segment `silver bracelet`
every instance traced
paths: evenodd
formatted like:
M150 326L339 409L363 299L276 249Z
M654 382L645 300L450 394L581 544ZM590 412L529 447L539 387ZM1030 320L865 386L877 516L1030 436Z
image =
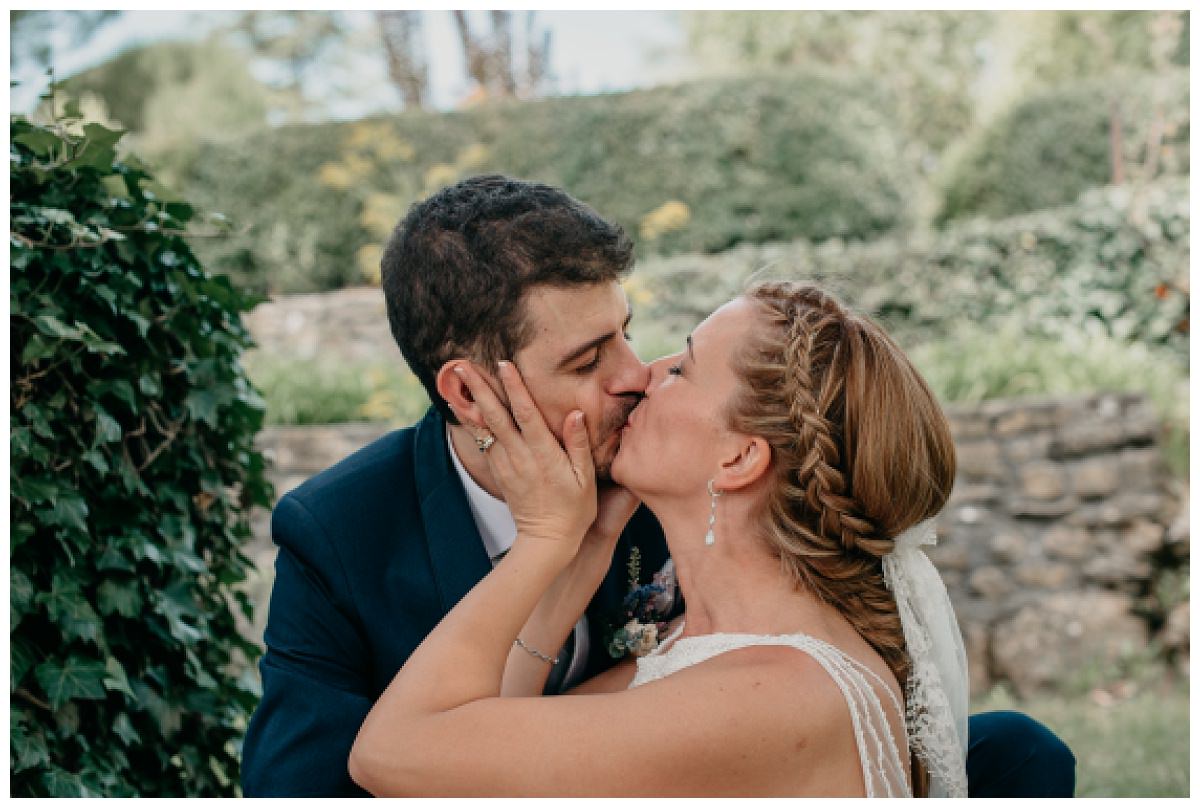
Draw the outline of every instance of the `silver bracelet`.
M531 647L527 645L518 637L514 640L514 645L519 646L527 652L543 661L548 663L552 666L556 665L559 661L558 658L551 658Z

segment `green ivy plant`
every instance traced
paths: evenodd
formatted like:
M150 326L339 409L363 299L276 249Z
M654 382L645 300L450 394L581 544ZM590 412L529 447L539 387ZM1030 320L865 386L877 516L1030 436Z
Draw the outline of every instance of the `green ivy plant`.
M136 159L117 159L118 132L68 114L50 126L10 117L11 395L10 404L11 794L15 796L237 795L240 739L258 696L252 665L260 652L236 630L237 612L249 620L252 606L238 587L250 565L239 548L249 537L249 508L271 504L262 456L251 445L264 417L263 403L242 370L238 359L251 340L240 318L255 302L200 267L184 236L194 209L168 195Z

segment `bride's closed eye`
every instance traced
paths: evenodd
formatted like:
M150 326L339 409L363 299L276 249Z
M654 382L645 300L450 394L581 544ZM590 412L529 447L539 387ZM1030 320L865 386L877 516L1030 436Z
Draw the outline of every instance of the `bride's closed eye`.
M668 367L666 372L670 375L675 375L677 376L682 375L682 361L676 364Z

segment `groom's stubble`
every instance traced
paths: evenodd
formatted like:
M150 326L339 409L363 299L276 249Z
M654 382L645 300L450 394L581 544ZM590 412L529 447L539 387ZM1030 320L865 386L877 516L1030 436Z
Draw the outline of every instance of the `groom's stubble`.
M611 468L616 455L620 448L621 431L633 410L639 402L641 397L632 395L621 399L618 408L605 418L598 433L598 439L592 450L593 458L597 480L602 483L612 483Z

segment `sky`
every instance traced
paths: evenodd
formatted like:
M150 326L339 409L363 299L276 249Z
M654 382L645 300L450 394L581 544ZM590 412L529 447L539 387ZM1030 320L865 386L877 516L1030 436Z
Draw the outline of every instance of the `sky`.
M687 69L682 53L683 33L674 11L540 11L536 17L538 27L552 31L551 63L559 94L586 94L652 85L681 77ZM56 75L66 77L108 60L126 48L153 41L195 38L220 19L219 12L129 11L103 27L82 47L71 48L66 31L56 31ZM431 75L431 103L438 109L453 109L472 89L464 71L461 45L450 11L425 11L425 29ZM328 108L333 117L355 118L379 110L395 110L399 105L398 97L387 83L381 51L362 53L350 72L364 85L364 91ZM46 84L45 75L31 65L10 65L11 78L22 83L9 91L13 111L30 111ZM356 26L371 27L371 11L348 12ZM486 26L485 12L469 12L481 27ZM523 13L517 13L513 29L523 30Z

